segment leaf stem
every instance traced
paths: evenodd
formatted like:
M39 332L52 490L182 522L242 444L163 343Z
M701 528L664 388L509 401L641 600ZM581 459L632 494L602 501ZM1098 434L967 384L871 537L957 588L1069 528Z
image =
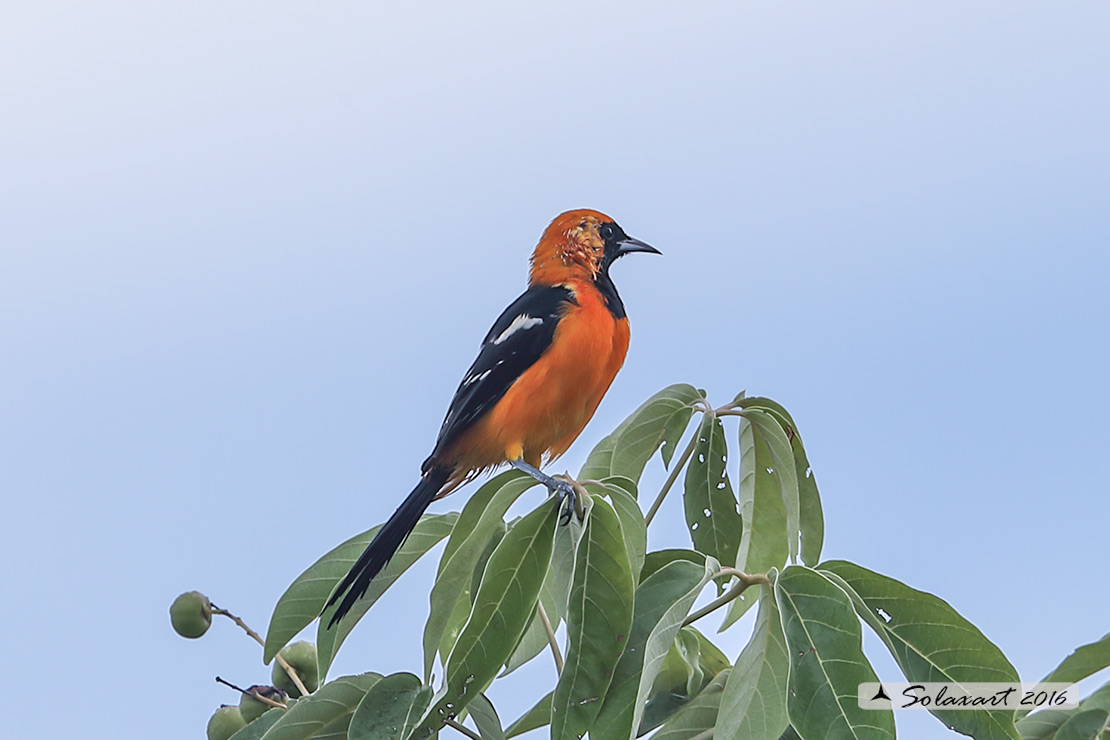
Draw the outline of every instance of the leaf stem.
M649 526L660 507L667 494L674 484L679 474L689 460L693 453L699 437L699 430L696 429L687 447L682 454L677 463L675 463L666 481L645 516L645 526Z
M705 397L699 397L693 401L693 406L701 408L705 413L714 414L715 410Z
M697 734L690 738L690 740L711 740L714 736L714 728L709 728Z
M473 740L483 740L482 736L469 728L453 719L445 719L445 725L452 728L465 735Z
M714 577L728 575L736 577L738 581L734 586L722 595L702 608L689 615L683 622L682 626L686 626L727 604L742 594L748 587L758 584L770 584L771 582L765 574L757 574L749 575L735 568L723 567Z
M240 627L253 639L265 648L265 641L240 618L227 610L218 607L214 604L211 604L211 610L213 614L223 615L227 617ZM296 670L288 663L284 657L278 654L276 660L286 672L297 688L301 693L302 696L308 696L310 692L307 689Z
M541 602L537 601L537 613L544 627L552 653L557 672L560 676L564 668L564 661L558 644L556 638L552 624Z

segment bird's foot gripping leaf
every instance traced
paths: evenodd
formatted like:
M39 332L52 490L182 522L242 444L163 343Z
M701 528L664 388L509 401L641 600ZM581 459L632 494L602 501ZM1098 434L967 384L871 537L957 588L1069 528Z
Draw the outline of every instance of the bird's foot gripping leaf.
M510 462L511 466L526 473L548 488L551 493L557 497L557 504L561 509L565 504L566 509L559 521L562 526L569 524L572 516L578 509L578 494L573 483L567 480L550 476L544 473L537 468L522 460L515 460Z

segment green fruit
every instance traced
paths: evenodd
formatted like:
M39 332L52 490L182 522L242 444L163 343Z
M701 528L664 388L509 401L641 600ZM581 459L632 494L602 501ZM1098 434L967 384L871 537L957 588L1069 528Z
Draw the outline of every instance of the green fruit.
M251 687L242 695L239 706L243 719L248 723L253 721L272 708L272 705L259 700L255 695L264 697L273 701L284 702L288 695L282 690L271 686L257 685Z
M212 608L209 599L203 594L196 591L180 594L174 601L170 608L171 625L176 632L183 637L190 638L198 638L206 632L211 624Z
M280 651L279 655L284 658L297 673L309 692L314 692L319 686L319 676L317 660L317 649L315 644L307 641L299 641L286 646ZM280 663L275 660L272 670L272 681L275 686L286 690L291 697L299 697L301 693Z
M227 740L239 730L245 727L247 723L244 719L238 706L232 705L222 705L212 716L208 722L206 732L208 740Z

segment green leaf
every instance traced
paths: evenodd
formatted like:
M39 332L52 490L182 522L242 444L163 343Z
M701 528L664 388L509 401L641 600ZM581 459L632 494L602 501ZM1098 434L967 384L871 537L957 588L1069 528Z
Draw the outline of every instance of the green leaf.
M823 513L818 488L801 437L791 416L781 405L770 399L762 397L742 398L742 394L736 401L741 408L760 408L766 410L776 417L787 434L793 451L795 474L798 486L800 503L800 522L801 556L805 565L814 566L819 562L823 544L824 530Z
M1068 719L1056 732L1054 740L1096 740L1101 732L1106 727L1108 716L1108 711L1096 708L1080 711Z
M512 655L506 664L502 677L506 676L536 657L548 647L549 643L547 632L539 616L539 607L542 606L552 623L552 630L557 629L558 623L556 610L550 584L554 573L549 569L541 588L539 600L527 627Z
M1059 737L1055 734L1069 721L1078 714L1091 710L1110 711L1110 683L1107 683L1081 701L1077 708L1067 709L1041 709L1020 719L1016 724L1023 740L1055 740Z
M572 517L571 521L557 529L551 564L541 587L540 600L551 622L553 631L557 629L566 616L577 548L583 532L584 522ZM509 674L536 657L548 647L547 632L536 612L531 619L525 632L508 662L502 676Z
M1106 634L1098 641L1078 647L1069 655L1052 671L1041 680L1045 683L1052 682L1077 682L1094 674L1110 666L1110 634Z
M548 725L551 719L551 710L554 691L547 694L534 706L507 728L505 735L508 739L532 730Z
M436 704L414 735L418 740L438 730L445 718L453 718L465 709L471 699L487 687L504 663L509 659L535 608L543 578L550 565L554 538L560 512L553 499L548 499L537 509L520 519L508 532L490 557L469 618L447 660L445 685Z
M404 740L429 705L432 697L431 687L424 686L418 677L410 673L398 673L383 678L371 687L355 709L347 733L348 740Z
M577 551L584 529L584 522L573 517L570 522L559 527L557 531L551 566L542 585L540 600L555 631L566 617ZM635 484L629 479L615 475L602 483L600 491L614 500L626 541L632 549L637 546L640 533L646 550L646 528L634 496L630 497L628 490L635 490ZM547 632L537 614L533 618L516 651L506 666L505 676L535 657L548 646ZM600 490L592 481L586 488L596 493ZM633 567L637 567L634 551L630 551ZM636 517L640 520L637 526Z
M264 650L264 662L268 664L281 649L306 626L319 616L329 596L378 531L378 526L346 541L320 558L294 581L280 598L271 617ZM407 567L450 531L458 515L454 512L443 515L425 515L418 523L413 534L378 577L374 579L365 597L357 602L356 609L367 608L386 590Z
M878 680L861 647L861 627L848 595L820 573L802 566L789 566L776 578L775 593L790 657L788 708L789 722L804 740L864 740L893 739L895 735L893 712L861 709L857 702L858 684Z
M647 543L647 531L642 510L637 502L636 485L632 480L621 476L611 476L599 482L601 493L609 497L620 519L621 526L630 560L633 574L638 577L646 555ZM586 486L588 491L593 493L598 491L598 486L591 484Z
M725 654L703 634L694 627L689 626L682 629L692 632L698 638L700 649L700 665L707 676L715 676L726 668L730 668L731 664Z
M690 702L690 697L684 694L666 691L658 692L653 692L645 704L638 731L638 737L642 736L661 725L669 719L684 706Z
M773 568L780 568L786 563L789 553L787 530L787 515L778 479L768 469L774 469L775 463L766 436L757 425L747 418L740 417L739 436L741 455L739 492L740 496L740 511L743 527L737 558L737 568L748 573L764 573ZM722 631L734 623L757 601L746 593L731 602L721 627Z
M627 643L632 621L635 583L620 521L616 512L604 499L594 497L590 502L584 536L578 548L567 622L568 648L566 662L555 691L552 707L552 740L580 740L587 732L598 713L618 662Z
M501 722L494 707L485 694L479 694L469 704L469 712L484 740L506 740L505 734L502 728Z
M895 580L845 561L828 561L819 568L843 580L847 594L858 599L855 604L856 610L883 640L908 680L916 682L1019 682L1017 672L997 647L947 603L933 595L913 589ZM1013 711L949 710L928 710L947 726L978 739L1017 740L1018 734L1013 722Z
M473 596L468 586L457 600L453 609L447 620L438 650L444 661L451 651L468 619L473 607Z
M671 716L653 736L651 740L689 740L713 728L717 720L722 701L724 688L731 672L730 668L726 669L715 677L700 693Z
M763 437L766 442L772 464L772 475L776 481L784 504L789 560L795 562L799 553L800 521L800 507L798 483L793 451L789 438L777 418L764 410L756 408L742 411L741 417L753 424L755 433Z
M684 406L673 413L664 424L663 441L659 451L665 469L669 470L680 440L689 424L693 411L693 407Z
M1016 725L1022 740L1047 740L1054 737L1057 730L1069 719L1082 709L1076 708L1074 709L1049 709L1037 711L1019 720Z
M470 583L466 590L467 601L472 604L475 593L476 594L489 559L495 549L509 529L508 525L502 521L495 529L490 539L483 549L473 570Z
M338 678L322 686L314 693L297 701L263 736L264 740L302 740L335 730L338 726L342 726L344 734L351 715L368 691L382 679L377 673L365 673L358 675Z
M229 740L260 740L267 731L285 714L286 710L278 708L274 708L267 711L243 728L239 730L230 737Z
M719 569L719 563L714 558L705 558L702 565L683 558L675 558L648 575L636 589L632 624L626 649L618 663L600 711L590 731L591 740L633 740L644 710L644 705L664 658L692 605L705 585Z
M676 384L663 389L647 400L611 433L594 448L580 472L579 479L601 479L614 475L622 475L638 482L648 461L661 446L674 448L693 412L693 405L696 400L704 398L704 393L687 384ZM668 463L673 451L663 452Z
M614 431L598 442L589 454L578 475L578 480L599 479L608 476L612 470L613 456L622 427L618 426Z
M705 674L701 666L701 643L695 631L689 627L684 627L679 630L672 648L676 648L687 668L686 691L687 696L695 696L709 679Z
M566 617L569 605L569 599L572 586L574 566L577 555L577 551L584 533L585 522L573 516L570 522L559 527L557 531L549 576L544 582L556 610L549 614L555 628Z
M365 595L357 601L344 619L330 630L328 624L335 607L325 611L317 626L317 651L320 677L325 677L342 644L358 622L389 587L415 562L451 532L458 517L458 513L453 512L442 515L424 515L402 545L379 574L372 581ZM343 576L362 553L364 546L356 552L337 554L336 562L343 562ZM287 593L293 590L296 581Z
M699 568L704 567L706 560L706 555L695 550L680 548L668 548L647 553L640 575L640 583L644 582L648 577L669 563L678 560L683 560L696 564Z
M789 724L787 713L787 682L790 660L772 586L762 585L754 634L740 655L725 687L722 708L715 727L715 740L778 740Z
M1110 682L1108 682L1081 701L1079 708L1083 710L1095 708L1104 709L1110 712Z
M671 645L662 663L653 683L651 694L653 698L658 695L674 694L688 700L691 695L688 686L690 675L690 665L685 661L676 636L676 642Z
M645 704L638 731L641 736L664 723L703 689L708 682L722 671L731 668L731 664L723 653L699 631L689 625L680 629L654 680Z
M707 679L701 665L701 645L696 632L692 627L682 627L676 635L675 639L667 653L653 682L651 695L673 693L687 698L695 696L702 688Z
M719 419L707 415L701 424L694 453L686 470L684 502L686 520L695 549L715 558L724 565L733 566L736 562L740 534L743 526L736 499L727 475L727 446L723 427Z
M423 638L425 680L430 679L433 663L457 603L470 583L473 571L487 545L497 529L504 526L503 517L513 502L528 489L537 484L534 479L519 471L511 470L496 476L476 491L466 503L449 538L440 562L439 572L430 594L430 611Z

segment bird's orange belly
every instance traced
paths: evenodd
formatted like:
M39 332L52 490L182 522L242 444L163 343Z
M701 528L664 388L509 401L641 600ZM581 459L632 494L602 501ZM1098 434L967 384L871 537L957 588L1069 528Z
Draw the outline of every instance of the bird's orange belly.
M461 440L458 449L459 462L472 469L488 468L513 459L523 459L536 467L564 453L586 426L622 364L628 347L628 331L626 322L614 322L609 315L600 315L594 321L589 308L579 307L580 315L573 321L562 320L550 349L510 387L500 402Z

